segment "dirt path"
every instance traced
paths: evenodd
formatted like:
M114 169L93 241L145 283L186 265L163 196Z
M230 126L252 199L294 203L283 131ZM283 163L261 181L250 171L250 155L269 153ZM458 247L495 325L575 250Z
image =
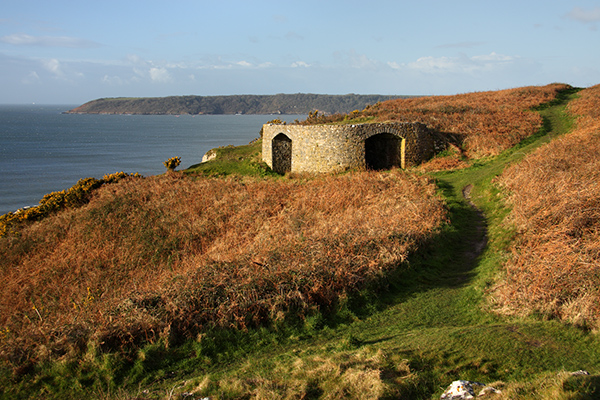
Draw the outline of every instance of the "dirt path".
M485 217L483 213L475 204L471 199L471 192L473 188L473 184L469 184L462 189L462 194L472 208L476 211L477 219L475 226L476 235L473 235L473 239L469 239L471 243L469 247L471 249L466 254L469 260L473 261L480 256L488 243L487 226Z

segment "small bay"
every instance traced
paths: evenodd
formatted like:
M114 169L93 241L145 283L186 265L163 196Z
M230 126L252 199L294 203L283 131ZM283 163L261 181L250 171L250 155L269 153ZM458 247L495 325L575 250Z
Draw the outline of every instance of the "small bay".
M106 174L122 171L130 173L137 172L145 176L164 173L165 169L162 163L170 157L179 156L183 160L180 169L200 162L204 154L210 149L227 145L243 145L258 137L263 123L275 118L290 122L307 116L294 115L137 115L61 114L65 110L73 109L74 105L0 105L0 214L15 210L22 207L36 205L45 194L69 188L80 179L89 177L100 178Z

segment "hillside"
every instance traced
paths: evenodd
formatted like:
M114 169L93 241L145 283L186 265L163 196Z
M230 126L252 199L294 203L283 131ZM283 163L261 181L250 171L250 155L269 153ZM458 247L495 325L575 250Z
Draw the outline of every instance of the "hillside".
M513 208L510 216L519 234L511 247L512 257L505 267L505 279L496 286L495 295L498 309L508 314L528 314L537 313L589 329L600 330L600 287L597 280L600 274L600 161L597 156L600 151L600 86L594 86L581 92L580 96L569 104L568 109L577 119L572 133L551 142L526 157L523 162L510 167L502 174L499 183L511 193L509 198Z
M408 170L362 171L326 176L277 176L260 162L260 141L246 146L218 148L216 160L148 179L124 174L83 181L67 192L50 194L41 205L59 204L44 217L32 210L33 217L7 219L0 242L0 383L2 398L48 398L153 399L175 398L248 399L439 399L452 380L481 381L502 392L481 397L493 399L594 399L600 397L599 223L598 161L600 86L580 90L563 84L423 99L394 100L340 117L311 114L305 123L337 123L414 118L426 120L448 138L449 148L421 167Z
M542 118L533 108L550 101L561 91L568 89L567 85L559 84L543 85L495 91L468 93L451 96L436 96L389 100L352 112L348 115L321 115L313 112L304 123L347 123L401 121L415 121L423 123L441 133L457 151L461 151L461 156L471 159L497 155L535 133L542 125Z
M355 94L339 95L299 94L251 95L212 96L176 96L156 98L104 98L91 101L65 113L125 114L189 114L193 115L202 114L292 114L305 115L312 111L317 110L327 114L346 113L383 101L407 96L359 95Z

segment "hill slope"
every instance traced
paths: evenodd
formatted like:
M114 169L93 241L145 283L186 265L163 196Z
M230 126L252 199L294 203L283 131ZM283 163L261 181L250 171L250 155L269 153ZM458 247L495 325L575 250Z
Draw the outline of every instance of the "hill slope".
M6 397L143 399L207 397L218 399L309 398L437 399L452 380L461 379L490 383L503 393L487 397L501 399L594 399L600 394L600 336L589 331L544 316L520 317L492 312L498 282L512 282L520 254L530 255L529 247L511 247L524 243L530 230L553 243L570 233L582 234L569 242L586 268L597 262L597 173L593 157L584 153L580 164L539 152L573 150L585 135L598 136L598 97L585 93L571 108L585 131L564 136L565 143L541 145L570 130L564 104L575 96L573 90L563 87L538 120L541 130L527 129L528 138L496 156L463 161L466 168L426 175L419 170L357 173L326 177L291 176L284 179L210 178L172 174L150 179L127 178L96 190L85 207L62 211L45 220L21 226L0 241L0 259L3 285L0 335L3 360L0 384ZM548 170L547 162L556 167L552 173L579 191L570 195L585 208L533 207L533 211L543 211L540 219L516 193L536 184L531 176L517 180L510 165L517 165L516 172L531 164L534 174ZM547 275L568 278L559 273L576 269L595 277L598 271L558 262ZM592 278L577 288L575 295L599 286ZM552 218L550 223L537 224L549 216L568 215L568 219ZM532 285L525 284L516 294L524 294ZM571 375L582 368L592 375ZM550 281L555 288L569 279ZM522 307L522 303L512 301L509 307ZM484 121L494 112L480 114Z
M104 98L91 101L66 113L143 114L295 114L307 114L312 111L317 110L328 114L347 113L386 100L410 96L359 95L355 94L339 95L304 94L250 95L212 96L176 96L156 98Z
M598 156L600 149L600 85L580 91L580 96L569 104L568 110L577 117L574 132L556 139L529 155L524 161L509 168L503 173L499 181L511 193L510 198L513 209L511 215L519 234L511 249L512 256L505 269L506 278L494 293L503 312L516 314L535 313L562 320L587 328L600 330L600 287L597 280L600 275L600 163Z
M569 89L568 85L560 84L551 84L544 86L533 86L495 91L468 93L451 96L436 96L389 100L346 115L322 116L312 113L304 123L339 123L402 121L419 122L423 123L444 135L461 151L462 155L470 159L497 155L535 133L542 125L542 119L532 108L553 100L559 92Z

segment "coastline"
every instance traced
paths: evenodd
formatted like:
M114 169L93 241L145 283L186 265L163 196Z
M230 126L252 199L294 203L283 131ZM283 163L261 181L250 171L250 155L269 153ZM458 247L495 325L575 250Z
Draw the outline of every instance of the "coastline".
M323 114L344 114L357 110L388 100L413 97L417 96L379 95L375 94L363 95L358 94L332 95L304 93L294 94L256 95L194 96L196 95L159 97L131 98L122 97L114 98L102 98L90 101L64 112L68 114L120 114L143 115L290 115L306 115L316 110Z
M125 115L61 114L65 106L20 106L0 107L0 134L4 138L0 151L0 214L12 212L27 206L36 206L45 194L70 188L80 179L90 177L99 178L116 172L139 173L145 176L155 175L164 173L163 162L173 156L181 156L183 168L198 163L210 149L228 145L245 145L260 135L261 126L270 118L259 115L214 115L173 117L157 115L153 116ZM292 122L298 115L278 116Z

